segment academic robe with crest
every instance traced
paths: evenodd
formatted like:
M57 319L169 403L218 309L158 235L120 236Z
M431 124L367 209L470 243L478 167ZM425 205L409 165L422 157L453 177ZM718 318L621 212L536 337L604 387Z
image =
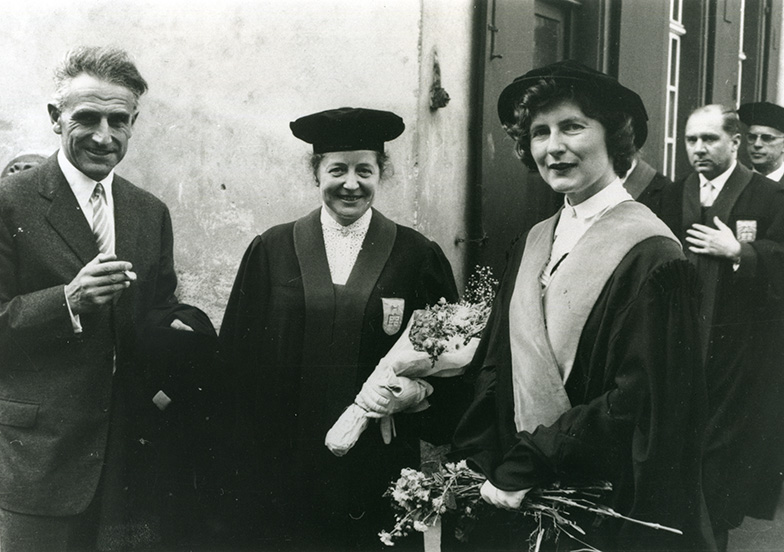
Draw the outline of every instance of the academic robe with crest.
M784 332L784 187L738 164L712 206L703 211L699 197L699 179L696 172L663 191L660 207L653 209L682 241L688 258L696 267L702 286L701 311L702 339L709 392L710 411L705 456L705 493L714 523L726 529L739 525L745 515L772 519L781 487L784 446L784 358L782 345ZM714 227L713 216L718 216L740 239L742 247L740 265L735 270L732 260L690 253L685 240L687 229L697 222Z
M393 519L389 500L381 495L403 467L419 467L420 436L432 441L447 441L455 424L448 420L458 398L450 390L459 379L436 381L430 408L422 413L395 415L396 435L389 446L383 443L377 424L372 421L355 446L345 457L334 457L323 443L327 432L356 395L377 364L399 337L413 311L435 303L442 297L451 302L458 298L451 268L439 246L412 229L394 223L375 210L361 251L345 287L331 282L318 209L297 221L276 226L254 239L242 259L220 332L222 354L234 376L237 404L235 475L232 517L251 546L264 550L368 550L383 547L376 536L383 529L391 529ZM402 299L402 310L395 309L387 299Z
M475 399L458 426L454 439L454 458L466 458L497 487L509 491L547 485L557 480L567 484L606 480L613 484L613 492L601 501L624 515L681 529L685 537L610 519L577 518L588 534L585 541L603 550L705 550L713 546L700 486L700 446L705 420L705 387L699 355L696 319L696 277L673 236L660 231L645 237L609 264L607 278L592 278L591 299L582 304L588 274L597 252L611 257L618 237L641 226L663 227L645 206L630 201L619 204L595 222L560 265L549 284L546 302L550 313L545 322L538 276L548 260L558 214L536 226L515 248L501 285L488 325L468 373L475 381ZM513 550L525 546L531 528L499 508L486 523L480 519L470 541L475 549ZM557 358L559 368L574 361L561 388L542 376L529 381L528 394L542 406L527 414L535 416L547 409L539 424L528 422L528 430L519 430L518 371L547 365L548 350ZM518 285L530 291L522 307L531 313L522 327L534 334L551 335L528 340L539 345L527 356L532 361L514 369L513 334L520 322L511 323L512 298ZM567 539L561 541L562 551L575 543ZM578 326L576 331L561 329L561 324ZM628 214L624 219L613 216L622 210ZM577 311L583 319L572 320Z

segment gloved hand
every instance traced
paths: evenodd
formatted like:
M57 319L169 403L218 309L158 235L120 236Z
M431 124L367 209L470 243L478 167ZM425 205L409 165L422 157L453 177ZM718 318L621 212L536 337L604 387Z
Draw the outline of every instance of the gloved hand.
M424 401L433 391L433 387L425 381L417 378L412 379L402 376L397 376L389 369L374 372L363 385L354 402L367 411L369 417L379 418L408 410L415 407Z
M519 508L530 489L525 489L518 491L506 491L496 488L489 480L485 481L480 489L480 494L484 501L497 507L514 510Z

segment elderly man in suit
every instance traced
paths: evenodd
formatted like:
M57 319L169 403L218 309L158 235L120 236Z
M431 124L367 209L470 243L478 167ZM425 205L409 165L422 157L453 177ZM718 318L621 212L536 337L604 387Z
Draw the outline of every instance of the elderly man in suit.
M776 183L738 163L737 155L741 140L738 116L734 110L720 105L709 105L697 109L688 118L685 133L686 150L694 172L671 187L664 188L660 203L655 210L681 240L688 259L696 265L702 286L700 313L702 325L702 345L708 383L710 419L705 447L704 491L717 543L725 549L729 530L739 525L745 515L769 519L773 515L781 481L782 418L781 341L784 295L784 190Z
M124 456L129 452L125 433L141 379L140 341L148 328L165 325L188 331L188 310L176 303L171 220L163 202L115 174L114 167L124 158L138 113L138 101L148 86L124 51L106 48L79 48L69 53L55 75L57 90L48 108L54 132L62 138L60 150L39 166L8 177L0 188L0 488L0 549L4 551L95 549L101 526L107 546L118 540L117 531L129 531L129 525L118 520L117 500L124 491Z
M754 102L741 105L738 111L739 118L748 128L746 139L747 151L755 171L760 173L777 182L781 181L784 174L784 108L769 102Z

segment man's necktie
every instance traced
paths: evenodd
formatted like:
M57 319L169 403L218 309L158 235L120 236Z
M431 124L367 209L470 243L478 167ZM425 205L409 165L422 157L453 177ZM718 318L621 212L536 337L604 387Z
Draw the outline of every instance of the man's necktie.
M715 187L712 182L705 182L701 188L700 202L703 207L709 207L713 205L715 192Z
M100 252L106 254L113 254L114 248L113 229L110 222L108 214L108 207L103 186L100 182L95 185L93 193L90 199L91 204L93 208L93 231L96 237L97 244Z

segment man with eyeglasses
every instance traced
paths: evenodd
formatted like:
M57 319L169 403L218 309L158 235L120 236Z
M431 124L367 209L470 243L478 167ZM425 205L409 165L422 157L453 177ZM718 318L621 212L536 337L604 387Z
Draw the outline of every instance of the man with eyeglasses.
M755 171L777 182L781 181L784 174L784 107L768 102L754 102L743 104L738 110L739 119L749 128L746 137L747 151Z
M741 125L734 107L707 105L693 111L685 124L685 147L694 172L662 191L661 205L651 207L680 239L687 259L695 265L701 284L700 311L703 355L708 392L708 427L704 444L703 489L719 551L726 550L729 530L740 525L745 516L772 519L781 487L784 446L784 339L784 187L738 163L737 157L741 142Z

